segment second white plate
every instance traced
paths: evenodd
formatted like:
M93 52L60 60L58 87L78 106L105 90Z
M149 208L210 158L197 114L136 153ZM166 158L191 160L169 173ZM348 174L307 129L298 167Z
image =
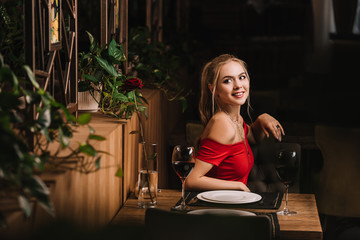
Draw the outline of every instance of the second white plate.
M242 216L256 216L256 214L251 212L239 210L231 209L199 209L201 210L196 210L188 212L188 214L200 215L207 214L223 215Z

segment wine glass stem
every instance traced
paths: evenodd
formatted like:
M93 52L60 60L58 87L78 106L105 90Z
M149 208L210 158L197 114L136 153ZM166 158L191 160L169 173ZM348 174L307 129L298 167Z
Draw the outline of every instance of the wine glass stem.
M185 200L185 179L181 179L182 185L182 193L181 197L182 195L181 208L185 208L186 205Z
M289 184L285 184L286 188L285 198L285 202L284 211L288 211L287 202L288 204L288 192Z

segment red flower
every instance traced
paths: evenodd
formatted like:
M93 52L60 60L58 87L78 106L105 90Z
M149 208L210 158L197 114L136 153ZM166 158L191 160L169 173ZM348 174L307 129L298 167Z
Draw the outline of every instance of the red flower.
M122 84L122 89L128 92L133 90L136 89L140 89L144 86L143 85L141 81L141 79L134 77L126 79L123 85Z

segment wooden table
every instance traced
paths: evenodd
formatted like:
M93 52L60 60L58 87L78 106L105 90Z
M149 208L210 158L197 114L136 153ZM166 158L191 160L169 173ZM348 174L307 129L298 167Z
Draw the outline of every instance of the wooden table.
M297 212L297 214L292 216L282 216L278 215L278 219L280 227L280 239L322 239L322 230L316 204L315 197L313 194L301 194L289 193L288 205L290 209ZM133 197L127 200L123 207L116 216L111 224L144 224L145 220L145 209L141 209L137 207L137 199ZM173 205L181 198L181 192L177 190L172 190L162 189L158 196L158 208L166 210L170 210ZM251 209L246 209L242 208L241 210L245 210L253 212L274 212L278 210ZM194 209L200 209L206 207L190 207ZM284 205L284 199L280 208L281 210Z

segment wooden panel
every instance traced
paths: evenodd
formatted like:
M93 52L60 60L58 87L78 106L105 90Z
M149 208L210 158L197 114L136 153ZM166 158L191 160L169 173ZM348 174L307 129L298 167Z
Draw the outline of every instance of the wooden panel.
M130 132L139 130L139 123L137 115L133 115L133 116L128 122L125 127L124 134L124 139L125 143L124 150L125 155L124 160L124 169L123 167L124 175L124 189L123 194L125 201L130 193L134 191L137 180L138 164L138 152L139 134L130 134Z
M164 107L164 103L165 99L163 93L159 90L155 90L145 89L142 93L149 103L147 107L148 111L149 118L145 120L145 117L142 117L142 121L144 128L145 141L159 144L158 145L158 161L159 187L163 188L167 186L167 162L168 160L166 154L166 145L165 136L166 132L165 125L165 120L163 117Z
M56 210L56 215L58 219L64 219L82 226L91 228L105 226L112 218L116 213L123 202L122 189L123 179L115 176L118 167L123 167L123 159L124 153L123 149L124 143L123 139L125 122L112 119L100 114L94 114L91 125L95 130L96 134L106 137L106 141L96 142L95 146L99 150L105 151L110 154L103 154L101 161L101 167L98 171L86 174L73 171L68 171L57 173L51 172L47 172L41 175L43 179L50 183L51 189L51 197ZM89 133L88 128L81 128L75 137L76 141L83 141Z

